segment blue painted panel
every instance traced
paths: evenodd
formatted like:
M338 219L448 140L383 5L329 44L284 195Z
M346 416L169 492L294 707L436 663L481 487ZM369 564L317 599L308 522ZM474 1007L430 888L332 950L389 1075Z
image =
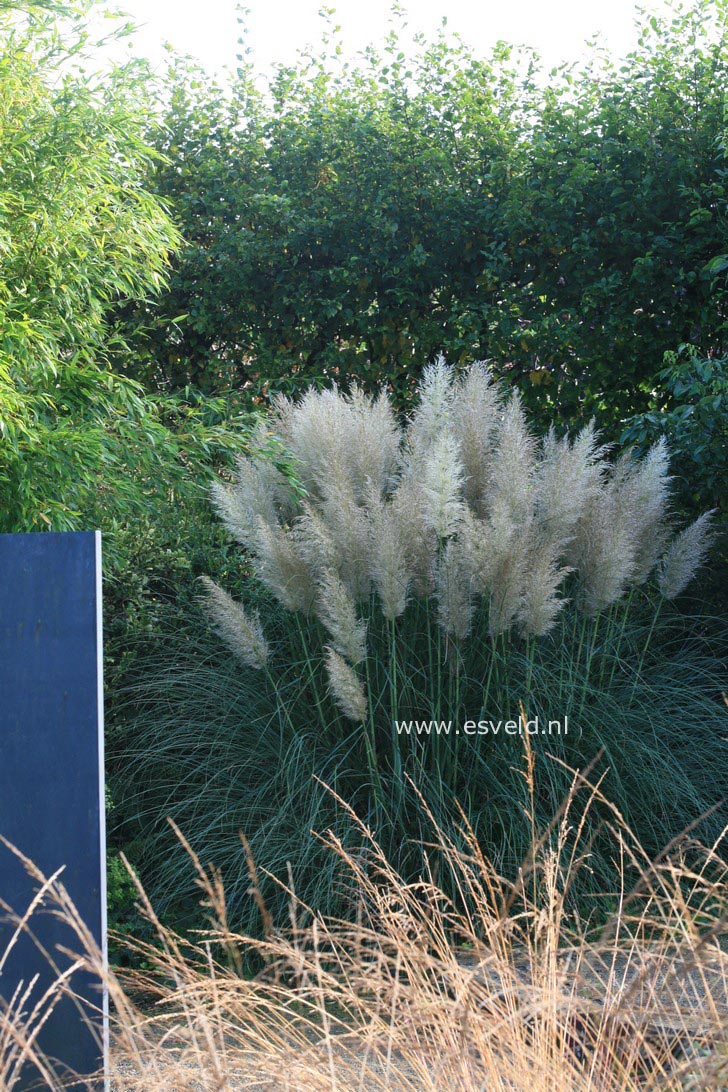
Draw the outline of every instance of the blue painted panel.
M100 654L100 534L83 532L0 535L0 833L49 875L65 865L62 881L100 948L105 946L105 871ZM44 1053L55 1059L61 1083L68 1084L67 1069L87 1076L102 1065L102 1022L98 1016L84 1019L70 999L62 1000L44 1027L39 1040ZM29 937L22 937L0 974L0 996L8 1000L19 981L40 975L31 999L38 998L53 979L53 971ZM21 913L33 897L34 883L9 851L0 845L0 899ZM47 914L34 917L31 925L38 940L63 969L70 963L59 947L79 948L68 927ZM74 991L97 1010L105 1004L96 985L76 971L73 980ZM0 959L13 930L7 922L0 921ZM21 1087L32 1087L37 1075L26 1072Z

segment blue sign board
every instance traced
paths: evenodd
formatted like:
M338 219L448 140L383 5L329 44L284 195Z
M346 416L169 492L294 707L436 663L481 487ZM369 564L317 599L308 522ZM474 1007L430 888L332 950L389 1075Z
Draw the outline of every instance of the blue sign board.
M103 745L101 587L101 533L0 534L0 834L48 876L63 868L60 879L100 950L105 953L106 919ZM37 1042L61 1088L73 1086L72 1074L84 1076L100 1071L104 1063L107 1016L105 995L87 973L75 970L69 982L75 997L64 996L41 1029ZM58 975L72 964L64 948L78 953L80 945L69 926L48 913L34 914L29 923L33 936L23 932L4 959L3 955L16 929L0 909L0 1006L6 1005L22 984L39 976L23 1007L28 1013ZM38 888L16 857L0 843L0 899L16 913L23 914ZM26 1066L17 1088L47 1087L32 1066ZM52 956L53 967L39 949Z

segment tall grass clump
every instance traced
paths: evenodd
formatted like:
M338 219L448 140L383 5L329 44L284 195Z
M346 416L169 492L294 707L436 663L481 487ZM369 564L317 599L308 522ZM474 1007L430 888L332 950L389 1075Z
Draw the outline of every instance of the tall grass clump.
M293 874L280 881L291 912L286 926L273 926L260 890L254 859L249 854L249 881L266 926L262 940L231 928L222 878L191 854L207 923L196 935L182 937L162 923L140 886L138 894L155 943L129 942L144 970L109 976L84 934L78 931L79 964L107 982L111 1000L111 1069L116 1088L134 1092L177 1092L181 1089L337 1092L483 1092L638 1092L717 1092L728 1083L728 958L723 941L728 920L728 879L723 836L707 847L684 833L652 861L588 774L574 776L568 796L544 829L537 828L534 804L539 792L534 753L526 739L521 773L532 840L525 859L507 875L486 855L464 816L456 843L419 800L430 841L427 869L412 881L402 876L369 829L339 800L360 834L367 857L347 851L331 830L322 836L325 852L338 858L358 911L354 923L322 916L301 903ZM609 817L611 851L619 866L607 913L594 918L574 911L567 895L579 872L590 867L589 814L598 803ZM29 1040L27 1015L17 1007L0 1012L0 1088L14 1092L17 1054ZM69 917L68 900L56 881L44 890L44 908ZM55 1081L34 1040L28 1053L52 1092L67 1086ZM436 878L438 874L454 877L455 900ZM48 1006L70 985L61 981L44 998ZM262 969L253 978L240 972L253 961Z
M214 505L241 546L249 575L239 600L208 579L201 586L204 609L232 654L226 662L196 624L176 652L129 697L137 709L128 780L136 794L138 826L156 896L173 900L183 862L161 820L171 813L206 860L215 859L251 914L238 829L248 834L257 860L274 872L292 862L307 902L335 907L338 889L309 831L326 817L354 847L358 835L332 808L315 777L333 786L363 817L406 876L420 869L421 811L414 805L413 784L442 823L460 800L481 843L504 863L521 859L530 835L521 810L523 787L514 769L523 730L531 731L539 763L548 751L572 766L586 764L601 747L613 796L650 850L728 793L719 655L711 622L690 620L675 604L703 560L712 538L709 513L683 531L672 526L668 453L662 440L643 458L609 452L591 425L575 435L533 435L517 391L507 394L481 363L458 375L441 360L424 370L417 407L405 423L397 418L385 391L371 398L359 390L310 390L297 401L280 398L239 465L234 483L214 485ZM550 763L539 807L543 819L569 789L560 768ZM273 436L296 480L266 456ZM595 886L611 868L606 854L595 864ZM715 814L705 828L715 834L720 824ZM527 723L519 719L519 701L527 706Z

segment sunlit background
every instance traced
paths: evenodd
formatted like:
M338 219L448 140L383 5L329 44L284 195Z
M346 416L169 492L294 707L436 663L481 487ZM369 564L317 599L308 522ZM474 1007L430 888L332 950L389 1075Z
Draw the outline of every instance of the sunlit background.
M499 39L536 48L548 65L578 58L584 51L584 42L597 33L613 53L623 57L636 43L635 19L638 6L633 0L610 0L606 3L589 0L487 0L420 0L405 11L409 31L433 35L447 13L447 25L478 51L487 52ZM177 0L121 0L120 6L141 26L133 48L158 64L163 63L165 42L177 50L195 56L211 71L235 66L240 32L239 15L234 0L199 0L181 3ZM319 41L323 26L320 0L252 0L244 16L249 44L258 69L266 69L276 62L292 62L298 50ZM340 26L345 53L353 54L384 36L391 14L391 0L340 0L335 6L335 23ZM655 0L647 5L650 11L664 11L664 0Z

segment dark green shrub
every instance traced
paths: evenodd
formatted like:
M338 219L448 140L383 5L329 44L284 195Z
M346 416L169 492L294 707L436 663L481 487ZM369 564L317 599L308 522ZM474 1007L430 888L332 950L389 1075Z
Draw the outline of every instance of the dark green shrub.
M647 412L630 418L622 436L623 441L643 451L663 436L668 442L675 476L676 500L689 512L709 505L720 510L724 518L728 517L728 356L704 357L692 345L681 345L677 351L665 354L663 370L656 377L660 385L653 391Z
M145 365L129 360L131 371L176 387L191 381L210 390L244 383L262 396L349 375L371 389L385 381L399 404L409 402L422 362L443 351L453 361L493 358L544 422L583 423L593 415L614 440L626 416L646 410L664 352L681 342L695 341L704 357L725 354L726 286L719 264L727 249L724 87L728 81L725 0L699 0L663 18L645 16L638 47L619 65L596 50L584 66L564 66L542 80L537 60L501 45L489 59L476 56L457 39L444 36L405 49L394 30L353 65L337 55L334 35L293 66L280 68L264 90L247 59L228 90L179 63L173 70L156 144L169 160L156 166L150 184L173 208L187 243L174 259L169 291L159 306L126 311L126 328L146 327Z

